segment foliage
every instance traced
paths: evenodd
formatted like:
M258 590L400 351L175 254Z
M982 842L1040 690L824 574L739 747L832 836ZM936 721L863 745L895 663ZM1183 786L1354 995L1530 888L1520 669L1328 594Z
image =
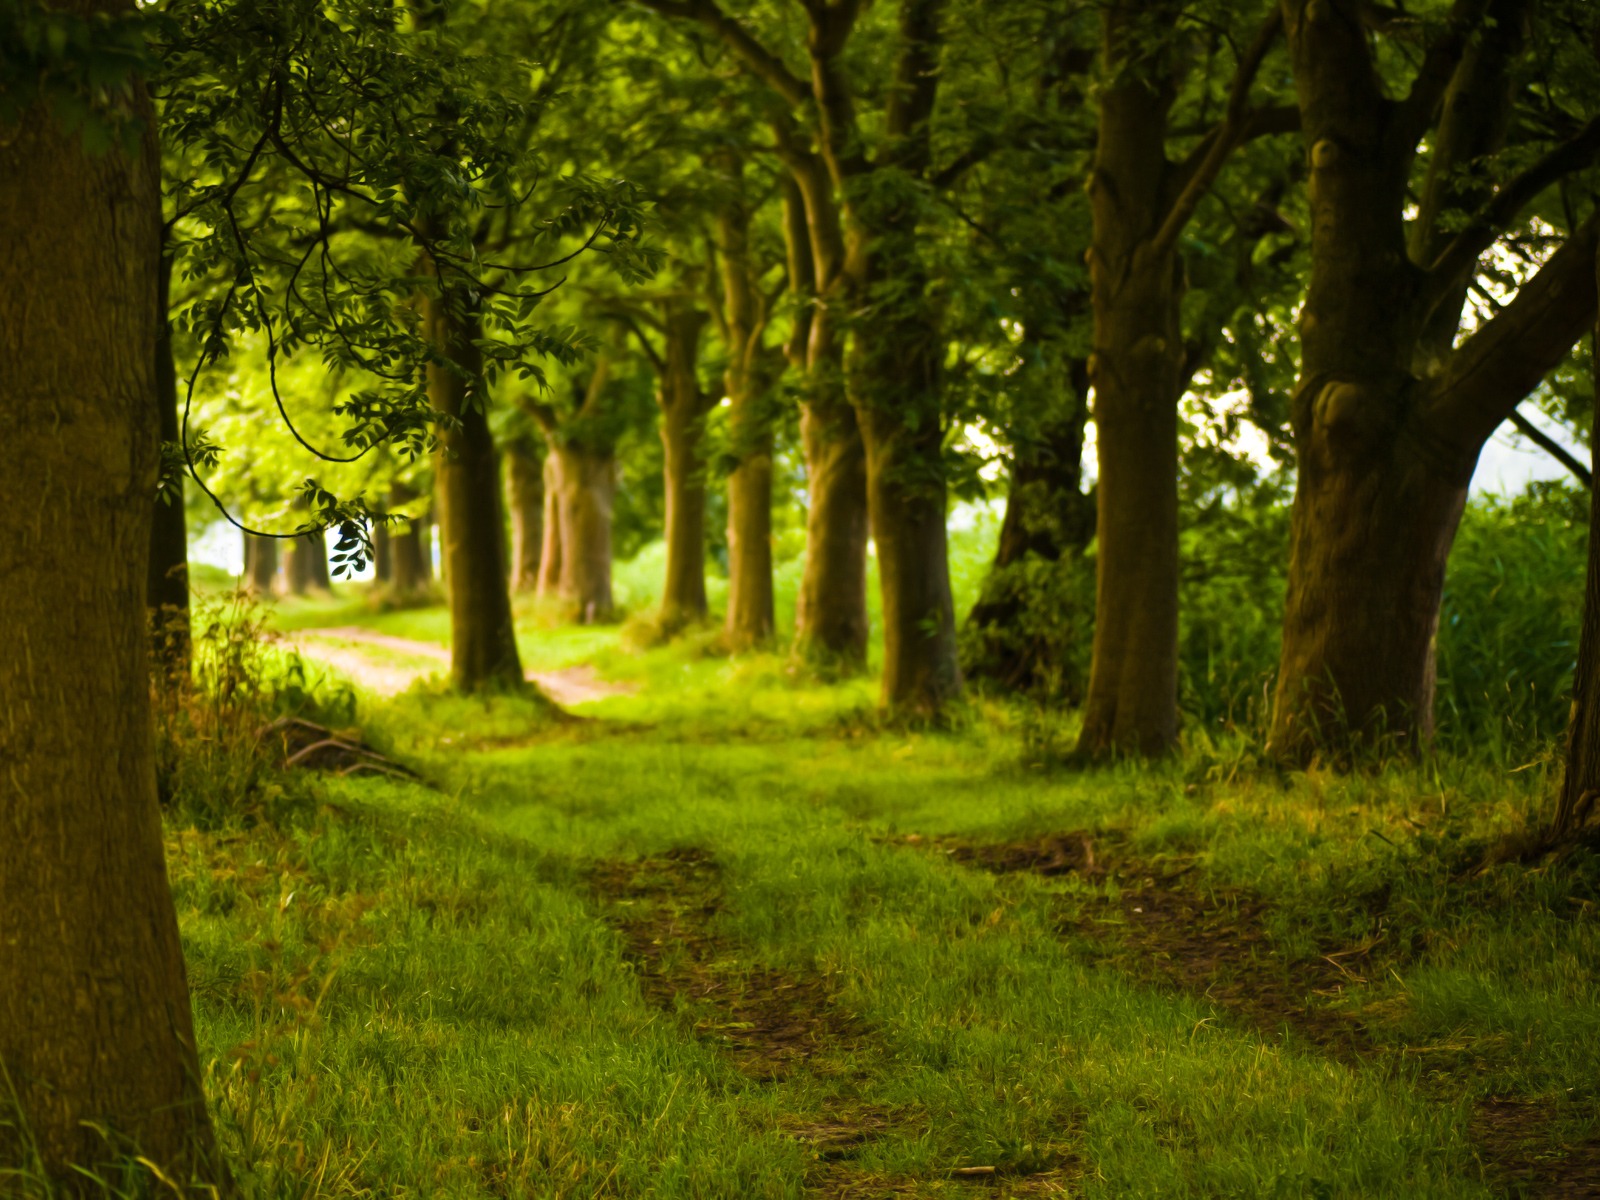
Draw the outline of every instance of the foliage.
M163 807L176 819L207 828L258 820L279 821L302 809L307 798L304 785L277 771L265 727L278 716L292 715L343 725L354 719L354 694L346 687L317 686L315 671L297 655L276 649L269 642L268 613L242 590L230 595L197 599L192 612L192 677L154 673L152 683L158 790Z

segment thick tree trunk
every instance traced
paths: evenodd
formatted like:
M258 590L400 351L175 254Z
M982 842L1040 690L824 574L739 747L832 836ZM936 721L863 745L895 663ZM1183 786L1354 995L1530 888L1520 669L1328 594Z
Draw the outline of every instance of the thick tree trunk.
M0 439L8 458L0 477L0 509L20 516L0 545L0 712L0 778L5 830L0 839L0 1059L6 1073L0 1163L17 1189L36 1170L51 1194L101 1194L94 1172L117 1181L133 1149L186 1189L191 1180L226 1186L203 1099L178 928L166 874L153 764L146 607L160 419L153 353L161 325L158 167L151 108L141 89L130 98L148 138L133 159L114 149L91 155L37 103L0 137L0 236L7 286L0 294ZM132 4L78 4L76 11L132 11ZM158 1190L149 1177L133 1190Z
M592 452L574 444L553 449L559 459L560 569L559 596L572 610L577 621L584 624L600 623L611 619L614 609L611 580L611 544L616 465L613 454Z
M146 600L150 610L155 666L172 679L188 679L191 646L189 577L185 507L181 482L176 496L170 500L157 499L154 508ZM158 313L160 323L155 348L154 374L159 408L160 441L174 444L180 439L177 377L168 312L172 261L164 253L159 280Z
M545 456L543 467L543 490L544 500L541 542L537 578L537 592L540 598L556 598L559 594L562 568L560 455L553 450Z
M1285 16L1311 169L1312 267L1301 323L1301 379L1292 408L1298 464L1283 642L1270 738L1274 753L1297 760L1381 739L1415 747L1432 735L1435 638L1445 567L1479 451L1500 416L1482 423L1449 412L1453 349L1466 280L1441 295L1425 269L1455 236L1436 219L1449 207L1472 207L1478 198L1460 168L1502 142L1510 93L1506 67L1521 40L1523 0L1492 0L1493 30L1467 48L1445 97L1416 229L1408 248L1405 224L1414 149L1427 124L1374 86L1367 33L1353 14L1289 0ZM1507 414L1521 396L1523 362L1478 371L1486 385L1505 392ZM1551 332L1560 321L1540 321Z
M517 593L534 593L539 585L545 504L544 469L542 460L528 443L520 441L507 446L505 453L507 497L511 521L511 589Z
M493 439L483 403L468 403L469 378L477 377L481 360L473 339L480 336L475 314L452 307L466 303L460 297L429 297L427 319L429 341L458 368L429 364L429 391L434 407L458 420L459 428L442 432L436 471L445 579L451 615L453 684L462 691L524 687L524 678L516 643L503 544L499 475Z
M942 459L943 426L941 404L943 346L934 314L921 309L914 300L900 299L853 334L846 381L864 446L871 527L877 553L884 628L883 704L889 711L933 719L962 691L948 566L947 495ZM872 274L863 276L859 294L870 296L891 278L918 297L919 272L909 230L895 225L871 238Z
M662 415L660 433L664 449L666 566L660 617L662 629L669 632L705 618L707 610L705 579L705 467L701 447L709 400L698 379L698 348L706 314L682 301L672 302L666 315L666 350L658 397Z
M1593 816L1600 791L1600 488L1590 487L1590 534L1588 546L1586 590L1567 746L1566 764L1556 815L1549 834L1549 841L1563 841L1583 830ZM1594 428L1600 429L1600 371L1594 379ZM1597 291L1600 295L1600 254L1596 258ZM1592 460L1596 469L1600 471L1600 455L1592 448ZM1600 324L1596 324L1595 345L1600 348Z
M1183 353L1179 324L1181 285L1175 250L1157 245L1170 205L1166 131L1174 91L1168 59L1142 45L1140 13L1126 5L1103 10L1104 52L1113 79L1102 91L1097 148L1089 188L1093 225L1090 267L1094 328L1090 367L1098 457L1096 618L1090 674L1079 751L1096 757L1117 751L1154 755L1171 750L1177 735L1178 592L1178 419Z
M1006 507L991 572L967 620L963 669L969 678L981 678L1009 691L1037 693L1047 688L1056 699L1075 704L1082 700L1085 682L1058 639L1067 618L1066 597L1041 589L1032 569L1035 563L1052 564L1082 553L1094 536L1095 503L1082 489L1082 463L1088 408L1087 362L1075 359L1069 367L1071 393L1058 415L1033 436L1021 439L1015 445Z
M1183 359L1178 335L1177 273L1170 259L1124 275L1104 302L1098 286L1092 375L1098 458L1096 624L1080 749L1093 757L1120 750L1155 756L1171 749L1177 737L1178 593L1178 404Z
M277 539L245 533L244 538L245 578L246 587L257 596L267 596L272 593L277 572L279 555Z
M865 668L869 628L866 606L868 518L865 452L857 419L844 394L841 356L826 310L818 310L810 331L805 398L800 425L807 473L806 553L797 601L795 651L801 659L833 669L855 671Z

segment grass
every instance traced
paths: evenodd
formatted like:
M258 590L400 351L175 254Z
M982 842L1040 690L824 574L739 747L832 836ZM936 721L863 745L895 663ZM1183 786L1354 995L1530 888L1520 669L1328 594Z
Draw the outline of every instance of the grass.
M169 847L210 1094L244 1189L263 1196L1488 1196L1591 1178L1600 1059L1600 861L1584 850L1540 865L1479 868L1482 847L1547 805L1558 771L1549 754L1515 775L1459 757L1342 778L1258 767L1242 745L1196 742L1178 761L1075 772L1051 765L1044 722L1019 708L978 700L955 732L915 735L878 726L870 680L825 685L793 676L781 657L709 655L706 638L632 654L618 631L529 628L523 646L540 670L588 662L637 689L583 705L574 724L518 699L464 700L426 689L359 705L362 726L433 785L318 778L291 818L169 830ZM438 610L374 614L350 594L277 610L283 627L352 624L429 641ZM1036 848L1075 846L1069 871Z

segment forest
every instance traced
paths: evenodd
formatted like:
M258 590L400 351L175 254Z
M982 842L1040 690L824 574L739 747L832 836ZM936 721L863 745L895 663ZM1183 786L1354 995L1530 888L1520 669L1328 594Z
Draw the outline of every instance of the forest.
M1583 0L0 0L0 886L0 1197L823 1197L1583 1197L1600 1195L1600 565L1593 457L1600 391L1600 6Z

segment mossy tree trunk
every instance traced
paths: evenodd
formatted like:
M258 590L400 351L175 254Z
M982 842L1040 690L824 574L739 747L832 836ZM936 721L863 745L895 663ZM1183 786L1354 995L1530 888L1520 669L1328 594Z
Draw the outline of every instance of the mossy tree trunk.
M772 374L763 340L769 314L750 244L750 211L744 188L743 160L730 154L725 162L733 193L716 215L717 242L722 274L721 332L729 354L723 381L729 404L729 439L734 465L728 480L728 552L729 590L724 635L728 648L736 653L762 646L773 638L775 624L772 548L773 436L769 396Z
M662 628L669 632L705 618L707 610L705 575L706 542L705 525L706 501L705 463L702 448L705 418L712 403L698 378L699 346L707 314L685 298L670 299L663 324L665 347L657 397L661 412L660 434L664 451L666 566L660 617Z
M1500 312L1456 346L1461 303L1479 256L1535 195L1593 153L1594 130L1507 181L1481 207L1461 183L1477 157L1501 144L1510 97L1507 65L1518 51L1527 4L1508 0L1463 9L1429 50L1429 66L1402 101L1388 97L1377 81L1368 32L1354 6L1285 0L1284 10L1311 173L1311 277L1301 319L1301 379L1291 408L1298 465L1283 640L1270 741L1276 754L1298 760L1382 739L1415 747L1432 733L1435 639L1446 561L1483 443L1579 337L1595 314L1595 219L1580 226ZM1412 164L1425 135L1433 158L1409 240L1406 225ZM1456 206L1478 211L1465 225L1438 219Z
M807 484L806 549L796 606L795 653L799 659L836 670L857 671L865 668L869 630L867 611L867 549L869 540L865 453L855 413L845 396L842 348L835 312L825 296L835 287L843 257L842 233L831 181L821 157L797 148L786 142L785 162L789 169L784 191L785 236L790 279L801 300L794 330L784 349L787 357L804 377L801 430Z
M0 294L0 439L8 458L0 477L0 505L23 518L0 543L0 624L6 640L0 661L0 754L5 830L0 840L0 1056L6 1079L0 1165L16 1182L38 1169L52 1195L99 1194L94 1171L116 1180L134 1151L158 1166L162 1179L227 1186L204 1103L176 915L167 880L153 761L146 616L160 411L154 354L161 328L158 163L149 101L137 83L129 96L147 137L131 156L116 148L92 155L39 104L23 112L0 140L0 233L8 285ZM58 5L87 14L133 11L131 2Z

